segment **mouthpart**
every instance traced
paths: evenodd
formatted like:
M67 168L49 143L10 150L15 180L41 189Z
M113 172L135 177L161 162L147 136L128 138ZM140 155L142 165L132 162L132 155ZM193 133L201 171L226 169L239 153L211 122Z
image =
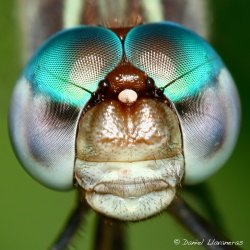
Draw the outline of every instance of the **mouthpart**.
M163 210L167 208L174 198L176 192L176 188L180 183L184 173L184 168L182 159L176 157L172 159L165 159L150 161L120 162L87 162L77 159L75 167L75 176L78 183L83 188L83 193L88 204L96 211L106 216L124 221L136 221L146 219L159 213Z

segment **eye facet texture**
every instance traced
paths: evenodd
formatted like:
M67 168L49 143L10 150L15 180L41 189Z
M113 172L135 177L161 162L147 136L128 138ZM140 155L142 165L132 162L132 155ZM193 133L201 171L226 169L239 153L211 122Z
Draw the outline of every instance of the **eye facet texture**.
M206 84L208 80L218 73L221 63L215 51L202 39L190 31L176 24L166 22L164 23L156 23L138 26L130 31L127 36L125 42L125 52L130 62L143 71L144 71L153 79L158 87L165 87L169 85L169 88L165 90L169 98L173 101L181 100L185 97L193 94ZM174 87L170 86L174 80L175 82Z
M210 45L197 35L181 26L170 22L164 22L138 26L130 30L126 37L124 48L126 56L131 63L148 74L154 80L157 87L164 88L164 93L169 100L173 103L180 121L183 138L185 165L185 179L186 183L195 183L203 180L215 172L225 161L229 156L234 146L237 136L239 128L240 111L238 95L231 77L228 71L220 58Z
M118 37L111 31L107 29L99 27L85 27L83 26L61 32L55 35L44 44L36 53L28 64L16 86L12 99L10 114L10 128L12 140L17 154L20 160L28 172L39 181L45 185L57 189L67 189L73 186L73 173L75 154L75 141L78 118L81 111L91 96L86 90L93 92L96 91L99 81L103 79L110 71L114 69L121 59L122 55L122 46Z
M29 81L34 92L50 96L55 101L63 101L73 105L80 106L84 105L90 96L83 88L92 92L96 91L99 81L103 79L110 71L114 69L121 59L122 53L122 47L119 38L110 30L100 27L89 27L80 27L60 32L43 45L29 63L24 72L24 77Z

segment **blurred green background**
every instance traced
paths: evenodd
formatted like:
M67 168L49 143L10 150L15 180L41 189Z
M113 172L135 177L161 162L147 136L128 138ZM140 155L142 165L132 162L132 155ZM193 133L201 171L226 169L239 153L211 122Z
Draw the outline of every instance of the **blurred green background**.
M0 132L0 238L0 249L12 250L16 249L33 250L41 250L48 249L48 247L58 234L75 203L76 195L74 191L63 193L50 190L37 183L25 173L16 159L9 141L7 126L7 113L12 89L21 70L19 37L20 33L15 15L13 0L5 1L1 0L0 7ZM250 0L211 0L213 16L212 25L213 30L212 43L221 56L232 73L240 93L242 106L242 125L239 140L233 155L221 170L206 182L212 194L216 208L220 216L219 220L226 229L225 233L233 240L244 241L243 249L250 249L250 235L249 231L250 219L249 213L250 209L250 192L249 185L250 165L249 161L250 151L250 117L249 113L250 105L250 49L250 16ZM129 225L128 242L129 249L178 249L182 247L173 245L173 239L195 239L170 217L163 215L148 221ZM93 227L95 217L93 212L88 218L86 227L77 238L76 244L82 246L78 249L89 249L92 243ZM185 193L186 199L197 209L206 216L205 210L192 195ZM203 249L200 247L183 247L189 249Z

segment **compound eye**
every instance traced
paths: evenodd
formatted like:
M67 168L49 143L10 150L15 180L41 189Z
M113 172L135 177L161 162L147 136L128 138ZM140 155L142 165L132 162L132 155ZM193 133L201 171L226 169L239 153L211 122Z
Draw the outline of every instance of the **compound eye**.
M164 95L170 100L178 115L182 132L185 163L185 179L186 183L195 183L205 179L216 171L223 164L230 154L234 146L238 133L240 112L238 95L234 85L233 79L218 55L209 44L196 34L177 24L165 22L138 26L130 30L126 37L124 45L125 54L130 62L141 70L154 80L156 86L164 91Z
M55 35L46 42L36 53L26 67L21 77L16 86L12 99L10 114L10 131L13 144L17 155L24 167L30 174L44 185L57 189L67 189L73 186L73 176L75 152L75 141L78 118L82 110L91 96L91 92L97 91L98 84L109 72L113 70L122 58L122 44L118 37L110 30L100 27L87 27L83 26L63 31Z
M24 76L30 83L33 89L38 93L51 96L55 100L64 100L69 103L79 106L84 105L90 97L88 92L94 92L97 88L99 83L108 73L114 69L121 59L123 53L121 43L118 37L110 30L100 27L93 27L83 26L60 32L47 41L38 51L27 66L24 72Z
M177 24L165 22L138 26L134 28L127 34L124 47L126 55L129 61L137 67L148 74L155 82L156 86L160 88L166 87L179 79L179 84L176 88L176 83L173 91L165 89L169 98L174 101L180 100L189 95L191 95L196 91L217 73L218 73L218 65L219 63L217 54L214 51L204 40L192 32Z

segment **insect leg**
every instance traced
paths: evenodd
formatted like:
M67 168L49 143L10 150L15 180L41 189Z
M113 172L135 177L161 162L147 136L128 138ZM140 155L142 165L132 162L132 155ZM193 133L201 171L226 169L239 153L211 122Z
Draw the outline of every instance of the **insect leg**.
M124 250L126 249L125 238L125 226L123 222L116 221L110 220L104 217L100 216L98 216L97 221L97 225L95 238L94 247L95 250L108 250L106 249L113 250Z
M51 249L52 250L64 250L68 249L68 247L77 230L79 229L86 215L89 208L87 204L85 202L81 203L79 201L77 206L70 216L67 222L66 221L66 225L55 242Z
M183 188L183 194L187 193L192 195L196 201L197 201L204 211L208 216L208 220L213 221L214 227L221 231L226 232L226 230L223 222L223 216L216 205L214 201L214 198L212 190L211 190L206 182L205 182L195 185L186 186L184 190Z
M240 249L239 247L232 245L215 245L211 244L211 245L207 244L208 242L212 240L219 241L231 242L231 240L230 240L225 237L220 233L210 224L196 212L180 197L176 196L172 203L168 208L167 210L171 215L177 219L177 221L181 223L188 231L192 233L194 237L200 241L204 241L204 246L208 249L214 250L235 249Z

